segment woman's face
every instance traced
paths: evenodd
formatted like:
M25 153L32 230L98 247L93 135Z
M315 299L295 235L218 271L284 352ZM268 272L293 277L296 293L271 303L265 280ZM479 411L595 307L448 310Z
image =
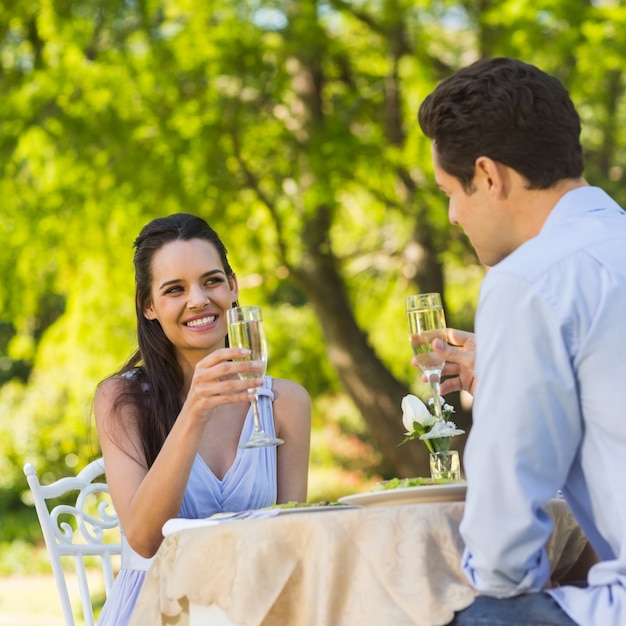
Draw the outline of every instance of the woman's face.
M158 320L165 334L175 347L178 354L194 362L209 352L224 346L227 332L226 310L238 299L238 286L234 276L227 277L218 252L213 244L203 239L193 239L188 241L176 240L165 245L155 253L152 259L152 277L151 302L143 313L148 320Z

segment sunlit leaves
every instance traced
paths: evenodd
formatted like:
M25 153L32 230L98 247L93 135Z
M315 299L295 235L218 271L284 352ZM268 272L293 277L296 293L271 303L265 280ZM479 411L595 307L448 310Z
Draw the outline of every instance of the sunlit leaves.
M626 9L618 3L577 0L489 0L481 2L442 0L212 0L6 0L0 7L0 274L0 322L8 338L1 357L36 368L27 388L14 383L0 390L0 408L15 424L18 412L25 420L18 450L46 450L50 437L59 442L57 459L83 446L93 384L121 363L133 348L132 240L150 217L185 210L205 216L224 238L242 285L242 299L271 306L270 319L275 320L273 368L309 383L314 392L337 388L315 317L291 271L311 261L306 237L325 220L318 246L337 266L356 319L379 355L398 379L414 380L404 349L402 297L415 288L418 262L426 252L444 270L451 318L471 323L470 304L482 273L463 234L447 224L446 200L433 186L429 145L415 121L419 105L440 78L480 56L514 55L557 74L570 90L583 118L589 182L609 187L625 203L626 109L625 89Z

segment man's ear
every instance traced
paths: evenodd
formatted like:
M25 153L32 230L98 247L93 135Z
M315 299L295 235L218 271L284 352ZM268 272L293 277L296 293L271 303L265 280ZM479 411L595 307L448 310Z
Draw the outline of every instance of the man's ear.
M482 184L484 190L498 197L506 193L505 184L504 173L502 169L503 166L489 157L481 156L476 159L475 166L475 184Z

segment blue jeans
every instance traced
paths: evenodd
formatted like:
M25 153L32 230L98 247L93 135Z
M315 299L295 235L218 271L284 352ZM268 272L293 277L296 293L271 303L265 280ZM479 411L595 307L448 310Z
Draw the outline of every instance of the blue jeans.
M555 600L548 593L532 593L511 598L500 599L487 596L478 596L472 605L457 613L448 626L576 626L575 622L563 611Z

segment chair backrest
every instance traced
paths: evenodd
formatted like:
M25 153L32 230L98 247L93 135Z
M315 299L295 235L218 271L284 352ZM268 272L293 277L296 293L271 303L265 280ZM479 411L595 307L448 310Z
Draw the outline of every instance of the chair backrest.
M91 592L87 575L85 556L89 566L96 556L102 569L105 595L109 594L114 578L114 573L121 550L118 518L111 503L107 484L96 480L105 474L104 460L100 458L90 463L75 476L62 478L48 485L41 485L33 464L27 463L24 468L42 530L67 626L75 626L69 592L62 557L73 557L85 626L94 626L94 619ZM65 502L71 492L78 492L75 501L72 493L71 504L47 502L63 497Z

